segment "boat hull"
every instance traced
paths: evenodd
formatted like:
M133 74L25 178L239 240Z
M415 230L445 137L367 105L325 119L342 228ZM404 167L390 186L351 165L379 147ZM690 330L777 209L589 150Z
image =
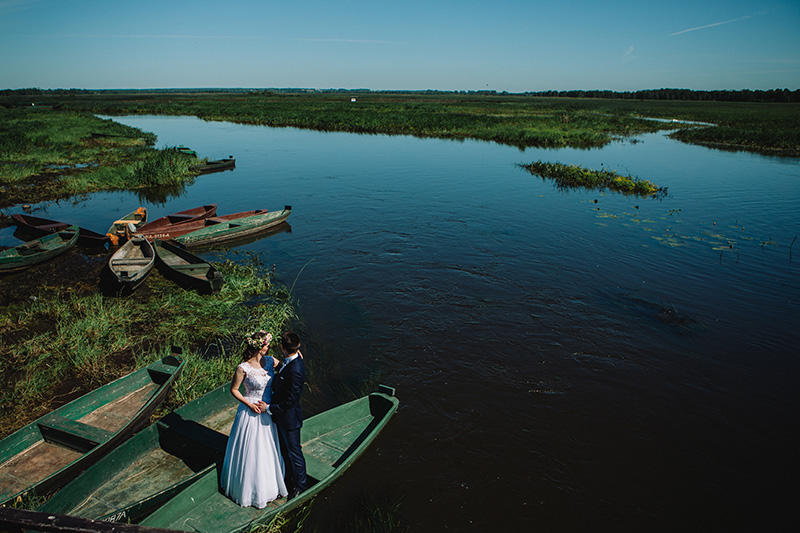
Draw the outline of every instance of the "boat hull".
M53 233L67 229L71 224L41 218L19 213L10 215L18 229L22 234L26 234L33 237L41 237ZM109 240L108 236L83 228L79 228L80 232L78 244L88 246L94 246L101 247L106 245Z
M21 429L0 442L0 504L5 505L13 502L24 494L44 495L64 484L147 424L151 415L165 398L183 366L183 361L173 355L160 360L99 388L53 411Z
M153 244L156 254L156 264L160 272L169 279L186 288L195 290L202 294L208 294L215 293L220 291L224 281L221 273L215 269L212 265L179 246L156 238Z
M224 456L227 438L234 419L238 402L230 395L230 385L226 384L183 406L142 430L77 477L37 509L38 511L106 521L136 523L210 471Z
M241 507L221 493L219 486L219 465L204 473L193 483L141 522L141 525L186 531L211 531L223 533L233 533L248 530L257 525L269 521L279 513L285 513L310 500L342 474L367 448L385 426L398 407L399 402L393 395L395 390L382 386L383 392L376 392L306 419L300 432L309 480L309 488L292 500L281 498L269 503L265 508Z
M291 213L291 206L286 206L284 210L263 213L210 225L188 233L174 239L178 243L187 247L214 245L262 233L285 222Z
M144 225L137 230L137 234L141 235L151 241L158 239L166 240L171 239L183 233L181 229L183 225L194 223L215 215L217 208L217 204L209 204L171 214L157 219Z
M67 251L76 244L79 237L79 228L73 225L61 230L47 234L38 238L0 252L0 272L16 272L51 259Z
M134 290L145 281L155 263L155 252L152 245L147 239L135 235L129 240L110 257L108 263L108 269L117 285L117 290L121 292Z

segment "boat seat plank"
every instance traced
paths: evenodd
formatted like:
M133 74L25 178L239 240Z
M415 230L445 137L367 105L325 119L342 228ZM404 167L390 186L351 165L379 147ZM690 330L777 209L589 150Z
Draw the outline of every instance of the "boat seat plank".
M151 262L152 258L128 258L124 259L112 259L111 264L115 266L142 265L145 265Z
M164 364L164 363L159 361L152 363L147 367L151 370L162 373L169 374L173 374L177 371L178 367L173 365Z
M172 269L191 274L192 273L202 273L208 270L208 265L196 264L198 265L173 265Z
M81 440L96 444L104 442L110 438L112 433L104 429L73 420L57 415L46 416L38 425L41 431L46 440L65 444L71 446L72 437L77 437Z

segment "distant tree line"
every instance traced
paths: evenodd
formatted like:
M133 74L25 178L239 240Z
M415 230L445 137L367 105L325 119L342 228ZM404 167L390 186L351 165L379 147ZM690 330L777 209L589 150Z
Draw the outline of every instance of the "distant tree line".
M541 97L588 98L643 100L745 102L800 103L800 90L779 89L765 90L724 90L702 91L683 89L668 88L621 92L608 90L543 91L518 93L500 92L492 90L464 91L423 90L417 91L373 91L369 89L341 89L279 88L264 89L244 88L174 88L152 89L49 89L28 88L0 90L0 96L33 96L54 95L58 96L95 94L102 93L242 93L259 94L282 93L366 93L413 94L459 94L493 96L517 95Z
M620 92L605 90L544 91L524 93L531 96L552 97L587 98L595 98L641 100L709 101L732 102L779 102L783 103L800 102L800 90L791 91L787 89L759 90L728 90L698 91L686 89L673 89L665 88L660 89Z

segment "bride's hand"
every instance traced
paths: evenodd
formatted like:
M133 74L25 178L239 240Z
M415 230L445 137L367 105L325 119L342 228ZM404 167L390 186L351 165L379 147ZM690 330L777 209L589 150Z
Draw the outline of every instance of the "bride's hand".
M254 413L259 414L262 412L260 405L256 404L249 403L248 406Z

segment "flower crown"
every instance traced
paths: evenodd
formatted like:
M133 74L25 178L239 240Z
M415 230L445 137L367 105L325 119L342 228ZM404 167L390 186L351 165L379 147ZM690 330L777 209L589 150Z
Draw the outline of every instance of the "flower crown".
M263 330L258 330L260 331L254 332L246 333L244 337L244 341L250 348L259 349L268 344L272 339L272 335Z

